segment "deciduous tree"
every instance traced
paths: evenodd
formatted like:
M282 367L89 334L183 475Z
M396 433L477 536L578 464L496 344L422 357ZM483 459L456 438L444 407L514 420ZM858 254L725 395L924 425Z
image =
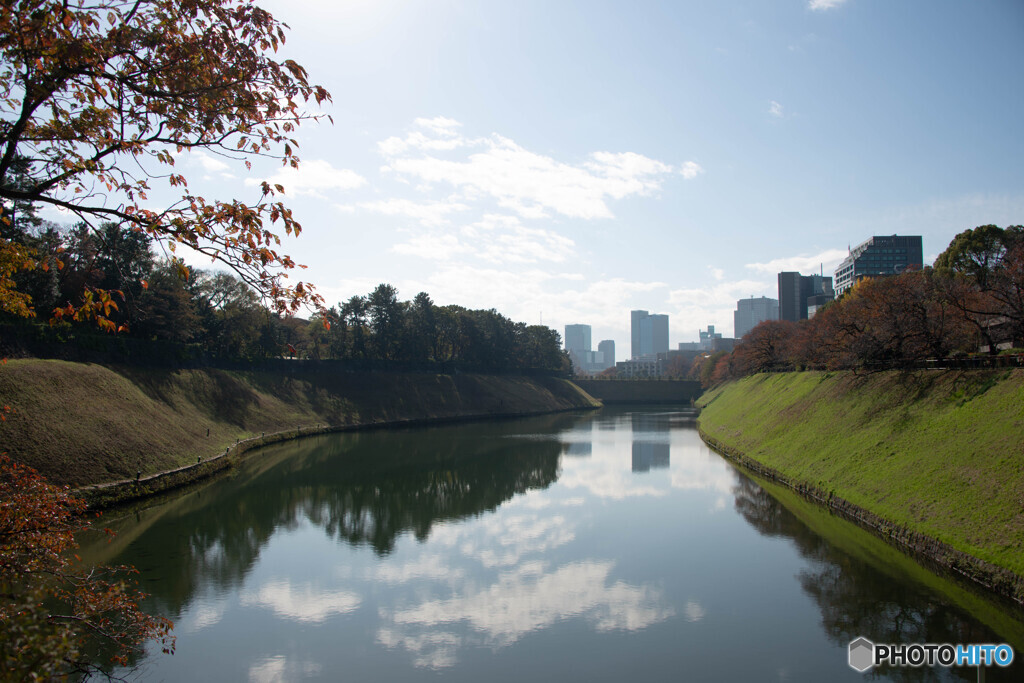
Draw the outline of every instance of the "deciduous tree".
M83 516L84 504L65 489L46 483L33 469L12 462L6 455L0 453L0 627L0 672L5 680L48 680L72 674L88 674L116 664L127 664L131 655L147 640L156 640L167 653L174 650L170 621L147 615L138 606L144 596L131 585L127 568L85 568L71 554L76 546L73 535L88 526ZM95 662L90 652L107 651L110 662Z
M285 188L264 182L251 201L208 199L173 167L182 153L200 149L248 164L251 157L271 157L297 167L295 127L311 116L302 108L306 102L320 103L331 98L325 89L309 82L306 71L291 59L277 60L275 53L285 41L285 25L248 0L0 0L0 220L13 227L17 206L36 204L62 208L92 227L111 220L146 235L171 250L182 244L229 265L282 313L319 300L306 283L284 281L296 262L279 250L280 234L297 235L302 227L278 196ZM1 277L33 264L34 254L8 235L0 237ZM0 283L0 304L7 311L26 313L24 298L3 279ZM178 197L159 207L149 203L148 195L158 180ZM69 314L104 313L101 296L84 297Z

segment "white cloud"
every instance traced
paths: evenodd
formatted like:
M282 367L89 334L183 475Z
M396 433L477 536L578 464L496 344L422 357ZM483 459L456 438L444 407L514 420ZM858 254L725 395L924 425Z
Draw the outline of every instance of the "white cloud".
M294 587L286 580L268 582L255 591L250 591L241 595L241 603L245 605L262 606L270 609L280 616L302 622L321 622L331 615L347 613L355 610L361 603L360 597L352 592L319 590L310 584L306 584L301 587Z
M704 169L698 164L692 161L688 161L681 164L680 171L684 178L688 180L696 178L700 174L704 173Z
M597 631L638 630L671 617L674 613L673 607L664 605L660 591L644 586L632 586L620 580L610 584L611 562L584 561L566 565L548 573L541 563L527 563L501 576L494 584L443 600L428 600L410 608L398 610L389 616L394 625L380 629L377 641L389 646L402 645L408 647L425 665L448 666L454 663L457 644L448 636L440 643L444 657L432 657L423 651L421 636L410 630L415 629L433 633L445 625L463 622L482 635L490 647L504 647L514 643L524 636L569 618L581 618L590 622Z
M435 260L447 261L456 256L469 256L492 264L532 264L542 262L560 263L566 261L574 252L575 245L573 241L550 230L523 226L517 217L489 214L479 221L462 227L457 234L449 232L435 232L415 235L406 241L391 246L393 252Z
M378 631L376 639L378 643L390 649L401 647L413 654L413 665L422 668L440 669L452 666L457 662L457 651L463 640L457 634L433 630L426 633L412 635L404 633L397 629L384 627Z
M229 164L204 150L200 149L191 152L192 158L196 159L204 170L209 174L216 174L226 178L234 177L229 171L231 167Z
M443 558L439 555L425 555L416 560L401 564L385 563L380 565L373 573L373 578L386 583L399 584L414 581L430 580L446 582L464 578L464 570L453 568L444 563Z
M315 662L293 662L283 655L277 655L263 659L249 667L248 680L252 683L272 683L280 681L304 679L321 675L323 667Z
M771 115L778 118L782 118L784 115L783 105L776 101L770 101L770 106L768 112Z
M405 138L391 137L378 144L378 149L388 159L388 171L416 180L426 189L439 182L457 187L466 198L495 200L500 207L512 210L524 218L537 219L546 217L552 212L565 216L584 219L609 218L613 216L607 201L633 196L647 196L659 190L663 179L675 170L672 166L633 152L616 153L603 151L594 152L581 164L566 163L525 149L510 139L494 134L487 138L469 139L458 135L459 122L441 117L434 119L416 119L417 130L410 132ZM478 150L466 157L454 159L429 154L454 150L460 147ZM688 180L703 171L696 162L686 162L678 170Z
M811 10L818 11L833 9L843 4L847 0L809 0L808 6Z
M350 169L336 169L327 161L314 159L301 162L298 169L287 167L279 170L266 180L272 185L281 184L289 195L307 195L324 198L328 193L351 190L365 185L367 180ZM251 186L260 184L260 180L253 178L246 178L245 184Z
M453 119L439 116L431 119L421 118L415 119L414 123L418 126L429 130L437 135L451 137L457 135L457 129L461 127L461 123Z
M391 250L396 253L423 258L430 260L445 261L452 260L455 256L469 254L473 250L467 245L462 243L456 235L450 234L424 234L411 237L407 241L393 245Z
M837 266L848 254L847 250L837 249L828 249L817 254L786 257L777 258L767 262L746 264L746 267L758 272L773 274L785 271L796 271L806 274L817 273L823 268L826 275L831 276Z
M694 623L702 620L706 615L706 610L698 603L692 600L687 602L684 608L684 616L687 621Z
M567 520L560 514L545 518L531 513L530 515L509 515L502 517L489 518L480 525L484 547L480 547L478 539L468 538L459 546L464 555L477 559L486 568L516 566L522 557L529 554L544 553L572 541L575 537L574 530L567 524Z
M248 673L248 679L253 683L269 683L282 680L284 675L287 662L285 657L281 655L277 655L272 657L266 658L251 666Z
M416 131L410 132L404 139L394 136L378 143L378 151L388 157L400 155L410 150L423 150L440 151L451 150L474 143L459 136L457 130L462 124L455 120L443 117L436 117L432 119L419 118L415 119L414 124L428 132Z
M405 216L415 219L423 225L429 227L439 226L448 223L447 214L465 211L469 208L467 205L453 201L442 201L416 202L406 199L392 198L373 202L361 202L356 206L364 210L391 216ZM339 205L339 209L348 211L355 210L352 206Z

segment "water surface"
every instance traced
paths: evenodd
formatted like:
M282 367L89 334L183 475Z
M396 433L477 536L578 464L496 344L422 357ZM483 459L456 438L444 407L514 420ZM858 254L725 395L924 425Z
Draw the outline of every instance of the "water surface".
M130 676L144 681L250 680L518 681L522 680L663 681L977 680L976 670L890 669L859 674L847 666L847 644L859 635L876 642L1007 642L1024 651L1021 614L936 575L869 534L783 490L757 484L703 445L686 415L672 409L606 410L598 412L425 428L321 436L265 448L228 475L160 503L105 522L120 532L113 544L85 547L88 560L133 564L141 570L149 608L176 621L177 654L147 656ZM987 680L1022 680L1021 666L1009 671L989 670Z

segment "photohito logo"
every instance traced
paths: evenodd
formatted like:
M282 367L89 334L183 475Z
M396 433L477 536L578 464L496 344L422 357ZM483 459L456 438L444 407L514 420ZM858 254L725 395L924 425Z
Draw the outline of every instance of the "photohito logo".
M1014 654L1012 647L1006 644L976 644L970 645L956 644L875 644L863 637L859 637L849 643L848 652L848 662L851 668L862 673L875 666L886 664L893 666L933 666L937 665L945 667L958 666L1008 666L1013 662Z

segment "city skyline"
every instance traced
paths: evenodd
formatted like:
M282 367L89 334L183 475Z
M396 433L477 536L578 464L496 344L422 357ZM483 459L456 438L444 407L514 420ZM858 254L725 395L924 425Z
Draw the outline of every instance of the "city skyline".
M284 237L280 251L309 268L296 276L314 283L330 306L390 282L404 301L425 290L436 303L496 310L515 320L562 330L567 323L588 320L595 339L613 339L620 358L632 358L628 311L642 308L671 316L670 349L710 324L730 335L737 299L776 295L778 272L831 273L851 248L875 234L921 234L927 264L960 232L987 223L1005 226L1024 222L1024 138L1019 129L1024 103L1015 64L1024 63L1024 4L1017 2L964 3L944 0L923 4L846 0L615 3L611 2L427 3L310 0L299 5L273 0L259 3L292 28L277 58L294 59L333 94L333 104L320 111L334 120L298 128L299 171L257 161L250 172L228 159L200 152L178 154L175 167L190 178L190 190L205 197L252 199L263 180L284 185L285 200L304 229L298 238ZM191 265L209 268L211 262L178 250ZM149 194L155 205L165 197L158 183Z

